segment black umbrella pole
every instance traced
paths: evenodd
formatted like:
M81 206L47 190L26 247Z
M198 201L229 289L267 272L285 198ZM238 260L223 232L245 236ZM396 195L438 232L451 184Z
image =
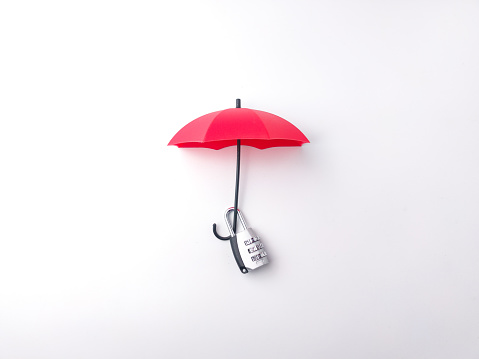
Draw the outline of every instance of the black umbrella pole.
M235 196L234 205L233 226L233 230L234 234L236 234L237 214L238 201L239 185L240 165L240 161L241 143L240 139L237 139L237 160L236 175ZM236 99L236 108L241 108L241 101L240 99Z
M233 226L233 231L235 235L236 233L237 217L238 201L239 187L240 165L241 142L238 138L237 143L237 154L236 175L235 196L234 205Z

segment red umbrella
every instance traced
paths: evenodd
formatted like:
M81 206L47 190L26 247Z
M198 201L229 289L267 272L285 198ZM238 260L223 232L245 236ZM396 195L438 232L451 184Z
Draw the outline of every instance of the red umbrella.
M233 232L236 233L237 211L239 184L240 160L240 145L246 145L261 149L273 147L298 146L310 142L301 131L285 119L267 112L245 108L241 108L241 101L236 99L236 108L232 108L207 114L192 121L183 127L171 140L168 145L175 145L182 148L200 147L218 150L233 145L237 145L237 156L236 179L233 224ZM231 239L233 236L223 237L216 232L216 224L213 224L213 233L220 239L225 240Z

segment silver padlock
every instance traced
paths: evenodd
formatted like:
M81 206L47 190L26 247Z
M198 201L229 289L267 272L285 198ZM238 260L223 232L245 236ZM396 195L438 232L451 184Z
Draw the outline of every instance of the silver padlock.
M256 235L252 229L247 227L246 223L240 211L237 209L237 215L244 229L243 231L235 234L228 218L230 212L234 211L234 206L226 210L224 217L230 233L231 234L230 241L233 253L236 261L242 273L248 273L248 270L256 269L264 265L269 263L266 251L264 250L264 246L260 239L260 237Z

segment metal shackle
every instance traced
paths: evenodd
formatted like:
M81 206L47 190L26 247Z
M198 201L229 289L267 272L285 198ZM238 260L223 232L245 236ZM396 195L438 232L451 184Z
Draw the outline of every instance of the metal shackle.
M228 216L229 212L230 212L234 211L234 207L231 207L226 210L224 215L225 221L231 236L235 236L235 234L231 225L229 221ZM239 219L242 224L243 227L246 231L247 227L246 223L239 209L237 209L237 214Z

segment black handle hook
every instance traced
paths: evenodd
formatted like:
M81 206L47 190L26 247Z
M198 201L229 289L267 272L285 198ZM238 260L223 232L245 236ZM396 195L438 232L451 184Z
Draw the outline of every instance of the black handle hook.
M233 237L231 235L227 237L224 237L218 234L216 230L216 224L217 223L213 224L213 232L216 237L221 240L229 240Z

